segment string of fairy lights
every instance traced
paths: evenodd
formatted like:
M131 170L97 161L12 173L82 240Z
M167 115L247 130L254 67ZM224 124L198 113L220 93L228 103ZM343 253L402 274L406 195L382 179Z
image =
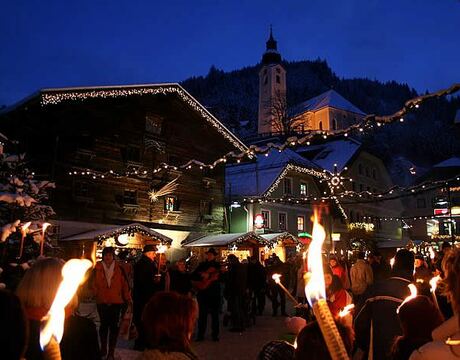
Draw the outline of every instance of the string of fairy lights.
M460 84L455 84L448 88L408 100L401 109L391 115L383 116L377 116L373 114L365 116L359 123L352 125L345 129L329 131L315 130L301 137L291 136L283 143L276 143L270 142L263 146L251 145L247 147L240 141L197 101L179 85L174 84L143 87L103 88L80 90L43 92L41 102L42 106L57 104L66 101L82 101L86 99L127 97L134 95L163 95L174 93L201 115L239 150L229 152L210 163L205 163L196 159L192 159L180 165L174 165L162 163L153 169L139 169L120 171L112 170L95 170L77 171L73 169L69 171L69 175L88 175L94 178L103 178L109 176L146 176L160 172L170 170L213 169L217 166L228 162L239 163L243 160L251 160L257 155L269 155L270 151L275 150L281 152L288 148L294 148L298 146L307 146L318 140L322 141L340 137L347 137L355 132L360 133L373 128L399 121L404 123L404 116L420 107L422 103L430 99L443 97L454 93L460 90Z

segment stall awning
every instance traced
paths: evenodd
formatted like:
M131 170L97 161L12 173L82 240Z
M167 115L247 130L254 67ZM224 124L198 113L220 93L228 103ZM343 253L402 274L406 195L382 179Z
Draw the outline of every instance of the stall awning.
M300 241L295 236L287 232L282 232L284 233L279 233L261 234L260 236L271 243L276 243L279 241L285 242L287 240L293 243L293 245L297 245Z
M111 237L115 237L124 234L132 234L137 233L151 238L152 240L167 244L171 244L172 239L153 230L143 225L136 223L132 223L132 224L115 227L110 227L106 229L101 229L92 231L88 231L81 233L69 236L61 239L61 241L82 241L86 240L101 241Z
M183 245L185 247L219 247L246 242L251 242L257 245L264 246L268 243L264 238L252 232L247 233L240 233L222 234L205 236Z

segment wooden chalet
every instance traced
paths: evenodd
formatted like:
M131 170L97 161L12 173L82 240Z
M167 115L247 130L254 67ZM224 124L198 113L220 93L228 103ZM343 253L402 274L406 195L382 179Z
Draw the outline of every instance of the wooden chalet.
M201 260L205 258L205 253L209 248L213 248L218 251L220 259L225 259L230 254L235 254L241 261L251 256L258 255L260 260L263 259L264 249L269 243L265 239L253 232L248 232L246 233L239 233L221 234L205 236L194 240L190 242L185 242L183 246L192 250L193 254L197 256Z
M247 151L244 144L178 84L149 84L126 86L45 89L7 109L0 114L0 130L20 143L18 152L26 152L38 178L48 179L56 182L56 188L50 200L56 214L54 222L58 240L66 239L65 244L70 243L74 235L137 223L172 239L172 249L179 249L181 241L191 236L224 230L224 173L225 153ZM127 243L125 247L138 246L138 243ZM160 193L169 188L165 195Z
M274 252L283 262L287 260L290 256L295 256L297 251L301 249L303 245L295 236L287 232L283 232L281 233L277 233L261 234L260 236L264 239L269 243L268 250L266 253L266 257Z

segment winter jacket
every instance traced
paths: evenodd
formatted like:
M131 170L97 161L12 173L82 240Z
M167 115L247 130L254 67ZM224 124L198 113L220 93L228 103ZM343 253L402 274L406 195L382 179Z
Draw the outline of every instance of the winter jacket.
M136 360L199 360L195 355L191 353L175 352L162 352L156 349L147 349L142 354L138 356Z
M93 288L94 295L95 295L97 304L121 304L131 302L131 296L127 278L119 264L115 262L114 265L115 266L112 277L110 287L108 286L102 262L98 262L95 267L94 271Z
M459 326L459 322L458 315L454 315L454 316L443 322L442 324L432 331L432 336L433 340L445 340L460 331Z
M371 344L373 351L373 360L390 359L391 347L396 336L402 335L402 330L397 315L396 311L403 301L410 293L408 286L410 283L411 274L405 274L400 277L395 275L370 287L364 295L365 302L363 306L356 316L354 321L357 346L365 351L369 351Z
M364 293L368 286L373 283L373 274L371 266L363 259L358 259L356 263L352 266L350 271L351 283L351 290L354 295L360 295Z

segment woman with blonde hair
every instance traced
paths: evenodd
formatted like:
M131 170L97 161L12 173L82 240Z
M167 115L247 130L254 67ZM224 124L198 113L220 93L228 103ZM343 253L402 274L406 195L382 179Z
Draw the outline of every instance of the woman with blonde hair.
M442 266L445 276L442 282L442 286L444 291L451 303L456 316L454 317L457 321L456 327L452 329L451 333L447 334L448 338L440 339L435 340L426 344L413 352L409 359L411 360L440 359L447 360L460 358L460 327L458 314L460 313L460 249L457 246L445 254L442 262ZM452 320L450 319L440 326L441 327ZM433 339L437 330L432 331Z
M55 258L46 258L36 261L32 266L25 274L18 286L16 293L23 305L29 324L29 340L25 358L29 360L38 359L43 359L43 355L39 343L40 327L42 318L48 313L62 279L61 271L64 264L62 260ZM76 295L66 308L66 319L64 329L64 334L60 346L61 347L62 359L100 359L99 346L97 339L96 327L91 320L72 314L79 304ZM80 345L85 343L85 347Z
M192 334L198 314L198 306L195 300L185 295L182 295L175 292L157 292L150 300L145 307L142 316L142 321L145 328L147 348L137 360L197 360L196 355L192 352L190 343Z

